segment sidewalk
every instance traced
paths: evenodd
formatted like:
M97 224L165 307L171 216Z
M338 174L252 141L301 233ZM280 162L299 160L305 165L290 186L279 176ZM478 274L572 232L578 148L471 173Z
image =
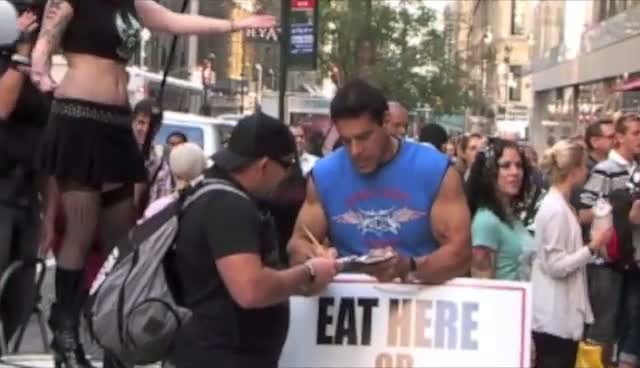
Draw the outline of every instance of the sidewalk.
M54 363L52 355L38 354L21 354L19 355L7 356L0 360L0 368L54 368ZM101 363L93 361L94 365L98 368L102 367Z
M7 356L0 360L0 368L54 368L53 358L51 355L41 354L21 354L19 355ZM152 364L154 365L137 366L137 368L160 368L160 364ZM102 366L101 362L95 361L91 361L96 368L101 368Z

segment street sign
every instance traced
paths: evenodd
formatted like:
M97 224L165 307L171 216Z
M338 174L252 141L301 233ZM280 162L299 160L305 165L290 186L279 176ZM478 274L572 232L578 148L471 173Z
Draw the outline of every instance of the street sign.
M306 55L314 53L314 29L313 25L305 24L292 24L291 29L291 47L290 51L291 55Z
M301 10L314 9L316 4L316 0L292 0L292 9L295 10Z
M291 6L288 53L291 69L300 70L314 70L316 67L317 51L317 40L318 4L316 0L291 0Z

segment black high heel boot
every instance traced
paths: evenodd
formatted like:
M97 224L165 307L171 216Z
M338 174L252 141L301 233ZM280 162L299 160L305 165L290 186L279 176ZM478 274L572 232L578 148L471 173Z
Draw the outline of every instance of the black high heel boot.
M54 356L55 368L95 368L86 357L84 350L79 341L78 330L78 320L70 314L64 314L58 304L53 304L51 310L51 316L49 320L49 324L54 336L51 344L51 348Z

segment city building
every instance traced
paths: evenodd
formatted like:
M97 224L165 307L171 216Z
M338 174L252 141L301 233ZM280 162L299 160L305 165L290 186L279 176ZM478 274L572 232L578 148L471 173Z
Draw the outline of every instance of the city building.
M205 59L210 59L215 76L213 85L208 96L209 105L213 108L212 114L243 112L253 110L256 97L262 88L276 88L279 59L279 47L276 30L272 30L267 38L257 34L244 32L207 36L178 37L170 75L199 82L202 78L202 67ZM258 11L280 16L280 1L272 0L190 0L186 12L224 19L238 20ZM162 72L167 64L173 35L157 33L151 36L142 46L142 51L133 62L154 72ZM175 11L180 11L184 0L158 0L161 4Z
M452 4L455 23L455 31L456 49L459 62L467 71L478 87L474 92L475 107L470 105L468 130L478 130L488 133L496 130L500 131L517 132L522 138L526 137L531 105L531 95L530 83L523 72L529 61L529 48L532 36L533 21L530 16L531 0L505 0L501 1L485 0L459 0Z
M534 93L534 105L531 123L532 138L536 147L543 148L560 139L580 134L588 123L604 115L611 115L618 111L639 111L640 92L619 92L630 87L629 83L637 83L640 76L640 59L632 56L640 54L640 0L588 0L582 1L558 0L553 1L539 1L535 3L534 15L537 26L532 49L532 62L529 69Z

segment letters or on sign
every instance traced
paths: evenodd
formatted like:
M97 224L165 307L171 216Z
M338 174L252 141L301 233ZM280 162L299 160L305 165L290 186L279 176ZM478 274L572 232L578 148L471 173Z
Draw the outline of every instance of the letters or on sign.
M254 28L245 30L245 35L249 40L254 41L268 43L275 43L279 42L279 35L281 30L275 27L268 28Z
M291 49L290 51L292 55L304 55L313 54L314 50L314 30L313 25L307 24L291 24Z
M316 68L317 59L317 2L313 0L292 0L291 6L289 40L288 49L289 59L289 63L292 69L299 70L312 70Z
M486 280L457 279L443 286L430 286L398 284L381 284L351 276L332 284L323 296L312 298L294 297L291 301L291 321L289 335L280 363L281 368L343 367L384 368L449 367L528 367L530 354L531 293L529 284Z

